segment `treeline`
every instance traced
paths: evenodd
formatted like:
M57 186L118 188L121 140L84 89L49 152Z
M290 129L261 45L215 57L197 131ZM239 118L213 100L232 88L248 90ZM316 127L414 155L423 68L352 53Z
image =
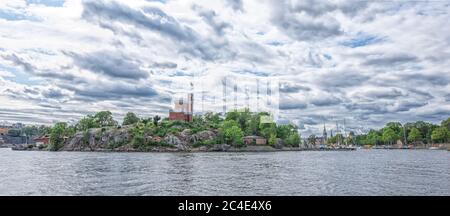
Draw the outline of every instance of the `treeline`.
M366 134L359 135L355 136L349 136L347 142L359 145L378 145L389 144L387 145L395 144L400 139L403 143L406 138L408 144L422 144L441 143L445 143L450 142L450 117L438 125L422 121L407 123L403 125L398 122L392 122L388 123L382 128L378 130L371 130Z
M81 119L74 125L69 125L63 122L57 123L49 130L50 140L49 150L57 150L61 148L67 138L72 136L78 132L83 132L87 134L87 131L92 128L102 128L103 131L109 128L118 128L126 126L131 135L131 143L134 149L144 150L156 146L165 146L164 140L147 140L146 137L164 137L167 135L175 135L188 128L192 135L203 131L215 131L218 135L216 139L194 143L195 146L219 144L224 143L239 147L244 145L243 140L244 136L252 135L261 136L267 139L269 145L274 145L282 141L283 145L288 146L298 146L300 142L300 137L296 126L292 125L278 125L270 119L269 113L262 112L256 113L251 112L247 109L228 112L224 118L216 113L208 113L194 116L192 122L175 121L171 121L167 118L161 119L159 115L149 118L140 118L135 113L129 112L125 115L121 125L114 119L110 111L102 111L95 114L86 116ZM124 143L112 144L112 147L118 147Z
M33 136L39 136L44 135L49 133L51 129L51 127L43 125L38 126L34 125L30 125L22 128L13 128L9 129L7 135L9 136L16 137L24 135L25 136L28 138L32 137Z
M228 112L219 129L221 137L228 143L242 144L242 137L252 135L261 136L267 139L269 145L274 146L278 142L277 139L281 140L284 146L298 146L300 143L300 135L297 126L292 124L282 125L278 125L270 119L270 114L266 112L253 113L248 110L250 109L243 109L245 110Z

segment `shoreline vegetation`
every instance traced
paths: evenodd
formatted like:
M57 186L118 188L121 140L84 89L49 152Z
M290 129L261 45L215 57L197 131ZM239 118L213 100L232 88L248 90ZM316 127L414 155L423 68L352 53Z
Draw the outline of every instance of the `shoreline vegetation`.
M140 118L132 112L126 114L121 125L114 119L110 111L102 111L92 115L85 116L73 125L69 125L65 122L58 122L51 127L26 129L29 134L36 133L43 137L47 137L50 142L38 145L34 144L20 145L11 148L15 150L70 151L128 152L213 152L217 151L238 152L304 151L309 150L355 150L356 146L373 148L380 148L384 145L389 146L384 149L400 149L409 145L419 149L428 144L443 143L450 141L450 118L443 121L440 126L420 121L403 125L397 122L387 123L385 127L378 130L371 130L366 134L355 135L352 131L345 136L339 133L318 142L318 138L313 135L302 141L297 126L292 124L278 125L270 118L270 114L265 112L251 112L247 109L230 111L224 117L217 113L207 113L203 115L195 115L192 122L174 121L161 117L157 115L151 118ZM254 140L248 141L248 137L254 137L264 140L264 144L258 143ZM391 147L405 140L407 144L400 148Z

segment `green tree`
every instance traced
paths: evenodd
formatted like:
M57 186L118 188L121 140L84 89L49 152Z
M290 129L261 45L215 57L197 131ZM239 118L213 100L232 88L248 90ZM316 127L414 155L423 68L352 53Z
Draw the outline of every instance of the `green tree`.
M100 127L116 126L117 124L117 123L113 118L112 113L109 111L103 111L96 113L94 117L95 119L96 124Z
M408 135L408 141L412 142L416 142L422 140L422 135L420 131L416 128L414 128L416 127L412 128Z
M300 137L297 131L295 133L291 133L284 141L286 145L297 147L300 143Z
M276 136L273 134L271 134L268 140L268 144L271 146L274 146L276 143Z
M161 118L159 115L157 115L153 117L153 124L156 126L158 126L158 123Z
M417 122L409 124L411 128L414 127L418 129L421 133L424 139L423 141L426 143L430 143L431 141L431 134L434 129L438 127L438 126L427 122L421 121L417 121Z
M21 135L21 131L18 129L11 129L9 130L8 131L8 136L17 137Z
M249 125L246 132L248 136L249 135L259 135L259 134L260 116L257 114L253 114L250 116Z
M444 127L446 127L450 132L450 117L445 120L441 122L441 126Z
M267 139L271 137L269 136L273 136L272 135L276 137L277 135L277 128L275 123L260 123L260 135L261 135Z
M95 128L99 127L99 126L96 121L94 117L90 115L89 115L85 117L84 116L81 120L80 119L76 125L76 129L79 131L87 131L88 129Z
M220 127L219 128L219 137L221 137L224 142L228 144L241 145L242 143L242 138L244 134L239 125L235 120L226 120L222 122Z
M366 142L367 140L367 134L359 134L361 135L356 135L354 139L355 144L358 145L363 145L370 144Z
M225 119L226 120L233 120L237 122L242 130L247 132L249 131L248 129L252 114L251 116L250 110L246 108L242 110L235 110L228 112L227 113Z
M389 128L393 130L395 133L399 135L401 132L402 124L398 122L391 122L387 123L385 128Z
M285 139L291 134L293 129L292 126L293 125L278 125L277 128L277 136L282 139L284 140Z
M440 127L433 130L431 137L434 142L445 142L449 139L450 135L450 134L449 130L445 127Z
M391 127L387 127L383 129L382 139L385 143L392 144L397 140L399 136L398 135Z
M123 120L123 125L131 125L136 123L140 121L139 117L136 116L136 114L132 112L128 112L125 116Z
M206 114L205 112L204 118L208 127L213 128L219 128L222 121L222 120L219 114L217 113L207 112Z
M237 122L239 117L239 112L236 110L232 110L234 111L227 112L225 118L225 120L233 120Z
M235 125L231 127L226 129L225 132L225 141L228 143L239 146L242 145L242 138L244 134L243 131L237 126Z
M131 143L133 147L133 148L137 149L141 149L141 151L144 146L145 144L145 139L143 135L141 134L135 134L132 139Z
M49 135L51 131L51 127L43 125L41 125L40 127L39 125L38 131L38 135Z
M38 128L35 126L27 126L23 128L22 129L21 131L26 137L28 143L30 139L33 135L38 135Z
M62 146L64 141L65 132L66 132L67 123L63 122L59 122L55 124L51 130L50 137L49 151L55 151L59 150Z
M35 126L27 126L23 128L22 129L22 133L26 135L27 137L31 137L33 135L37 135L38 133L38 128Z

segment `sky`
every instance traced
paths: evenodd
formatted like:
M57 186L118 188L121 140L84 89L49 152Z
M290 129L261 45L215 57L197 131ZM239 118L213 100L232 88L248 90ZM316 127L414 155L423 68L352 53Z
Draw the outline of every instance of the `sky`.
M173 94L189 90L192 80L204 80L208 94L220 101L222 91L217 89L224 77L230 77L231 82L241 83L245 80L276 80L278 84L279 118L281 122L291 122L299 126L302 136L314 133L321 134L324 125L329 129L335 128L336 123L343 125L344 120L348 131L363 132L371 128L379 128L389 121L408 122L420 120L438 123L450 116L450 1L418 1L396 0L390 1L304 0L176 0L1 0L0 5L0 123L24 122L30 124L51 124L58 121L77 122L82 116L109 109L120 123L126 112L132 111L142 117L149 117L157 114L166 116L172 105ZM243 93L241 85L238 92Z

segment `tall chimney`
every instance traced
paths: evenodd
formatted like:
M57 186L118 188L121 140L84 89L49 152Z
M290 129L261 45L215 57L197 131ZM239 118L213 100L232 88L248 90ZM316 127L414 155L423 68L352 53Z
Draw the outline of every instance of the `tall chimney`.
M189 93L188 96L188 104L189 108L188 109L188 113L193 114L193 104L194 102L193 97L193 93Z

